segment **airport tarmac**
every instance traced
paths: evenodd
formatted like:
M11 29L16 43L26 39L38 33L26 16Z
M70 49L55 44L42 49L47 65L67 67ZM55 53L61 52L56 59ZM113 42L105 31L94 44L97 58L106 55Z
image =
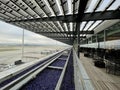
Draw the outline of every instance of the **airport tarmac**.
M25 46L24 49L24 57L22 58L22 47L20 46L0 46L0 72L1 72L5 70L7 70L11 68L16 67L16 65L14 65L14 62L18 60L21 60L22 59L22 62L27 63L38 60L39 59L51 54L62 49L67 48L63 46Z

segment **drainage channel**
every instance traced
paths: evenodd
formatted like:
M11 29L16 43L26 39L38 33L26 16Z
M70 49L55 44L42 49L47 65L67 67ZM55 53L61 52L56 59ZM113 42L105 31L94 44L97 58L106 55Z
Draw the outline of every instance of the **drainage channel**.
M52 58L49 60L44 60L46 61L41 64L42 65L37 66L37 64L32 67L36 67L28 72L27 72L26 69L24 72L26 72L28 73L26 73L18 78L17 79L14 78L17 76L13 77L11 78L13 79L7 79L10 80L15 79L15 80L14 80L6 85L4 87L0 88L0 90L55 90L53 89L59 90L56 88L60 88L61 83L64 75L65 71L68 61L69 55L70 55L70 50L67 50L69 53L64 55L64 51L61 53L60 53L53 58Z
M68 56L64 57L62 56L64 55L60 56L59 58L49 65L41 72L33 79L26 84L21 88L19 89L22 90L55 90L56 87L58 83L58 81L61 82L59 81L62 74L64 67L65 69L65 63L66 65ZM61 59L64 58L64 60Z
M71 51L71 55L70 55L68 63L64 77L61 85L60 90L75 90L74 77L74 73L73 60L73 53Z
M40 68L45 65L46 67L46 64L50 62L51 63L52 62L59 57L61 56L63 51L58 53L57 53L53 56L51 56L40 62L36 64L21 72L16 75L11 77L12 78L7 79L4 81L0 83L0 90L9 90L9 88L10 88L15 85L15 84L19 82L23 79L31 74ZM52 61L52 60L53 60L53 61Z

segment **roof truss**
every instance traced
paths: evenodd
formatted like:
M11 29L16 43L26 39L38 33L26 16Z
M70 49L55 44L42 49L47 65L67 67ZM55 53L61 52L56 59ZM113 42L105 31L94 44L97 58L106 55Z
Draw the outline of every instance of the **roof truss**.
M106 20L120 19L120 7L116 5L116 8L112 9L110 9L113 4L117 2L117 0L112 0L107 4L106 5L104 9L100 11L97 9L102 5L103 1L104 0L98 0L95 5L91 5L94 7L89 13L89 8L93 0L0 0L0 20L4 21L11 24L24 28L33 32L38 33L43 35L66 43L66 39L68 44L68 42L73 42L73 39L77 37L80 38L86 37L88 33L89 34L94 34L94 30L102 23ZM82 29L81 29L83 22L84 24L84 25ZM91 24L90 21L93 21ZM77 35L78 33L78 37ZM62 41L61 39L62 37Z
M107 20L120 19L120 15L119 17L120 13L120 10L115 10L117 11L109 10L111 11L101 12L88 13L84 13L84 15L82 19L80 20L81 19L77 19L78 14L75 14L73 17L73 15L59 16L47 17L41 18L29 19L15 20L5 21L9 23L16 22L42 22L57 21L61 21L65 23L75 22L86 21L92 21L103 20ZM102 18L101 16L102 14Z

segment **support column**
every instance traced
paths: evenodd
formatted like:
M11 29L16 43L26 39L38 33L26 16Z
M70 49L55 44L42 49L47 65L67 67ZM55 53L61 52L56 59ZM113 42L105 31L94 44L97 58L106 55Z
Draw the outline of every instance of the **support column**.
M80 39L80 23L78 23L77 22L75 31L74 36L74 47L76 52L79 58L80 54L79 56L79 51Z
M106 48L106 30L104 30L104 48Z
M77 30L77 43L78 47L77 45L78 49L77 51L78 57L80 56L79 53L80 49L79 51L80 47L80 23L77 23L77 28L76 26Z
M23 28L22 39L22 56L21 60L23 60L24 54L24 30Z

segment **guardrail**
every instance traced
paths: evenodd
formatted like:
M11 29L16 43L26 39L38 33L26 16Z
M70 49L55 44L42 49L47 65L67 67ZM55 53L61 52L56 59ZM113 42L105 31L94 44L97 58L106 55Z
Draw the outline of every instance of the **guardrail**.
M35 70L37 67L34 69L28 72L25 75L23 75L17 79L13 81L10 83L1 88L1 89L7 89L8 87L11 87L11 85L15 84L17 81L21 80L24 76L29 75L29 73L30 73ZM44 59L41 60L43 61L47 59L49 59L49 58L54 59L50 61L52 61L55 60L55 58L50 58L54 56L56 57L56 56L59 57L59 54L66 50L69 48L59 51L60 52L55 53L44 58ZM31 76L31 78L28 79L30 80L31 78L33 78L35 75L34 76ZM34 66L35 64L31 65ZM38 66L39 69L39 66ZM29 67L29 68L31 68ZM36 63L37 64L37 63ZM43 63L44 64L44 63ZM46 63L45 63L46 64ZM40 65L41 66L41 65Z
M75 90L94 90L94 88L89 77L86 72L86 71L83 66L75 51L73 48L73 54L74 68L74 78L75 86Z
M120 40L110 40L112 41L108 41L96 43L86 44L80 45L80 47L89 48L95 48L108 49L120 49ZM99 47L98 48L98 46L99 46Z

